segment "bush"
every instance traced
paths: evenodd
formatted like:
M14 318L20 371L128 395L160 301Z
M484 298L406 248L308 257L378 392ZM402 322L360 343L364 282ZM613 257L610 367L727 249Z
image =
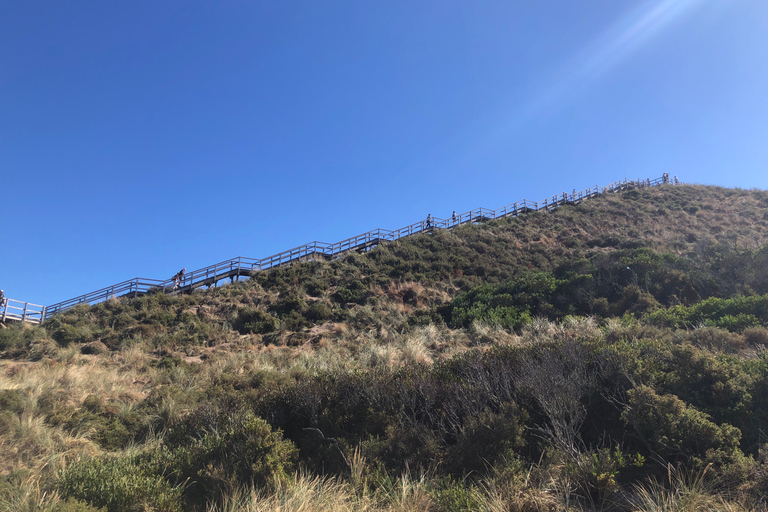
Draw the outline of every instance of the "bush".
M52 510L51 512L107 512L106 507L96 508L88 504L70 497L66 500L58 503Z
M162 451L156 455L159 466L174 476L179 483L190 480L193 493L210 497L211 492L215 493L240 486L261 485L275 478L285 478L292 470L298 452L293 443L283 439L282 432L272 430L269 424L249 411L236 409L218 410L207 405L197 410L179 425L170 429Z
M78 327L73 325L65 324L54 330L52 333L52 338L62 346L67 346L74 343L86 343L93 340L93 334L90 328L86 327Z
M336 302L342 304L351 303L364 304L369 294L365 285L359 280L354 280L345 287L339 287L332 296L332 299Z
M642 385L628 392L629 402L621 417L633 430L650 455L658 454L668 461L682 460L701 463L715 460L727 460L737 458L742 454L738 447L741 431L729 424L716 425L709 416L686 404L676 396L671 394L659 395L650 387Z
M323 302L319 301L315 301L308 307L305 313L306 318L311 321L324 321L332 318L333 312L329 306Z
M27 349L34 342L45 338L46 331L39 327L28 328L30 326L19 323L12 323L5 328L0 328L0 351L14 351Z
M515 278L499 283L484 283L456 296L450 305L439 310L450 327L467 327L476 321L498 325L511 329L517 329L530 322L533 317L542 316L552 319L559 319L569 315L601 314L609 312L608 299L595 297L595 293L600 293L598 277L585 272L589 271L591 263L578 260L569 265L563 264L554 273L535 270L526 270L519 273Z
M12 389L8 389L0 391L0 411L7 411L16 414L20 414L24 409L25 396L20 390Z
M304 299L294 296L289 296L270 306L269 310L281 317L294 313L301 314L307 309L307 305Z
M743 332L743 334L747 343L752 346L759 345L768 345L768 329L761 327L752 327L746 328Z
M86 502L96 507L105 507L110 512L142 512L146 510L161 512L182 512L180 501L182 491L181 487L171 485L160 475L151 471L135 457L118 457L107 456L73 463L63 470L59 477L56 487L63 497L72 498Z
M481 472L494 465L499 461L514 456L516 450L525 445L523 438L524 425L528 418L528 413L520 408L513 402L503 404L498 412L487 409L476 416L466 418L457 435L456 443L447 450L447 470L454 474L465 474L471 472Z
M236 318L233 323L233 327L242 334L267 334L276 330L278 326L278 319L266 312L262 310L254 308L244 308L239 310Z
M615 312L618 315L626 313L635 315L636 317L640 317L659 308L660 304L650 293L643 291L636 285L629 285L624 288L621 298L616 305Z
M751 327L759 327L768 324L768 295L746 297L742 296L725 299L719 298L709 298L691 306L684 306L680 305L653 313L648 318L657 325L675 328L686 328L704 323L708 325L725 328L732 331L739 332Z

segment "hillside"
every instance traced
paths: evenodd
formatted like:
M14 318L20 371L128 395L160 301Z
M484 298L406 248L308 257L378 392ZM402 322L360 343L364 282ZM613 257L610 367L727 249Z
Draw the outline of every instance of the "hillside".
M0 510L94 511L187 510L296 510L310 502L314 510L656 510L662 506L715 510L764 510L768 493L768 464L765 433L768 419L768 192L668 185L602 196L576 205L410 237L328 262L314 261L257 273L248 281L178 296L159 294L76 307L38 326L12 325L0 331Z

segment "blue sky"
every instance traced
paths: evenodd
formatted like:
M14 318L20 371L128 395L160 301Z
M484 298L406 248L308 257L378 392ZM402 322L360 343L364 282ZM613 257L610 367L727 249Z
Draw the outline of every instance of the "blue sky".
M0 213L4 230L0 248L0 286L9 297L46 305L135 277L166 279L182 267L194 269L236 256L262 257L314 240L333 242L377 227L394 229L431 215L441 217L480 206L495 208L523 198L533 199L625 178L656 177L666 171L686 181L734 187L768 189L768 6L765 0L410 1L135 1L127 2L32 0L0 3Z

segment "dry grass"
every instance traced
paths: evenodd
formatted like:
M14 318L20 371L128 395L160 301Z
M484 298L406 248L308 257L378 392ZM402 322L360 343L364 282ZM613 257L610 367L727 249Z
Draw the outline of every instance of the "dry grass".
M8 474L13 471L29 470L39 478L51 477L68 462L85 455L93 455L101 450L89 439L89 430L65 430L59 426L53 426L46 422L46 415L40 411L38 401L42 396L55 396L61 406L80 407L84 399L90 395L100 396L115 407L131 407L146 396L146 383L134 369L120 367L108 358L79 356L63 348L59 355L69 363L52 360L29 363L0 361L0 390L17 390L22 396L22 410L10 417L10 423L5 431L0 432L0 473Z
M54 492L49 492L42 489L38 480L34 478L27 478L21 481L15 482L14 486L0 494L0 512L46 512L55 510L55 506L59 503L59 496Z
M598 340L603 339L603 332L598 325L595 319L591 317L567 317L561 322L554 322L542 317L537 317L523 327L517 341L521 344L536 344L541 342L575 340L581 339L586 340ZM622 327L619 323L609 319L611 329L621 329Z
M702 511L721 512L744 511L748 510L737 504L727 500L723 494L717 492L715 481L709 478L707 474L709 466L702 471L695 472L678 469L668 466L667 482L652 480L646 484L635 486L631 502L633 509L639 512L698 512Z
M84 455L92 455L100 450L84 435L67 433L63 429L47 425L43 416L28 412L24 412L14 417L8 429L0 435L0 473L7 473L20 470L31 470L39 477L51 477L68 462Z
M414 475L407 471L394 478L380 475L371 481L365 459L356 450L350 460L352 471L346 478L330 478L298 473L286 481L275 482L269 490L236 490L218 504L209 504L206 512L345 512L352 511L375 512L433 512L448 510L440 500L440 484L425 473ZM449 510L471 510L479 512L583 512L587 510L613 510L610 503L591 504L579 494L579 485L563 465L540 463L522 472L517 469L500 467L476 484L465 486L464 505L453 504ZM744 509L732 508L701 508L696 510L731 511L736 512ZM685 512L692 509L679 509Z
M269 491L260 491L253 489L249 491L235 491L220 504L210 504L206 512L396 512L428 512L435 509L422 481L410 479L407 475L403 475L400 486L387 493L359 494L347 483L339 479L303 474L295 474L289 481L279 482Z
M137 369L121 365L119 361L113 361L107 357L74 355L61 361L44 361L33 363L23 363L0 361L0 389L21 389L34 401L46 391L54 390L66 393L71 403L80 403L87 395L95 394L108 401L115 400L137 401L144 397L146 393L143 380L144 376ZM62 349L62 353L66 356L67 349Z

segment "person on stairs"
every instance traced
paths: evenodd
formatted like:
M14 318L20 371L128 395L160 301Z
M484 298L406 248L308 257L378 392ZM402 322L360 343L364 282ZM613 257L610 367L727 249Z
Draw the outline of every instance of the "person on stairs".
M174 290L179 288L180 285L185 273L186 269L187 268L183 268L183 269L173 276L174 282Z

